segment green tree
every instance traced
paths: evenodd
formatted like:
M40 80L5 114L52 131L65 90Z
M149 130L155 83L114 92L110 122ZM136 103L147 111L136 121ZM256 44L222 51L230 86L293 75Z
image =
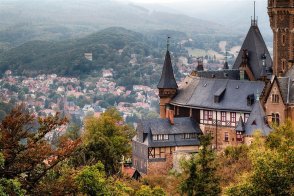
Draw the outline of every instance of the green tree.
M205 135L199 136L201 147L198 154L191 157L191 158L188 162L188 167L183 169L188 173L188 177L181 183L180 188L182 193L191 196L210 195L212 196L219 195L221 191L220 186L219 179L216 173L216 169L215 158L216 156L214 151L211 147L211 143L212 137L209 134Z
M135 195L138 196L164 196L166 195L164 191L161 187L157 186L155 186L152 190L152 188L146 185L142 185L138 191L137 191Z
M286 123L278 127L275 127L274 130L266 139L261 136L259 132L256 133L253 144L250 146L249 157L252 163L252 169L250 172L243 174L240 178L238 183L229 187L227 190L228 195L276 195L294 195L294 175L293 171L294 165L294 129L291 122L287 121Z
M130 155L131 149L130 139L134 136L134 131L128 126L124 123L122 118L117 110L113 108L110 108L103 113L99 118L91 117L85 120L85 133L82 135L83 139L83 143L80 148L78 154L79 156L73 161L76 161L78 165L82 165L91 164L101 161L105 167L108 174L112 174L117 173L120 167L120 163L122 156L126 156Z
M76 182L78 185L80 193L81 192L92 196L103 195L109 195L110 193L107 186L107 181L105 172L103 164L99 161L98 163L92 166L86 166L80 171L76 177Z

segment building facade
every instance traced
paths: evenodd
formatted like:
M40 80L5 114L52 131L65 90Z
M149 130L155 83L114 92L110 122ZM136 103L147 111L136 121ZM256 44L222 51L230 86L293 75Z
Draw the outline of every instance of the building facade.
M268 0L268 10L274 35L274 52L273 61L258 27L257 19L251 20L251 24L232 69L225 65L223 70L211 71L203 70L202 64L181 82L178 86L174 76L171 60L171 53L167 50L160 81L158 85L160 102L160 119L154 119L147 121L142 121L137 128L137 134L133 140L133 159L134 167L144 174L160 173L165 174L172 168L178 168L178 161L182 156L197 152L199 148L199 142L198 135L203 134L209 134L213 135L212 147L217 150L222 150L229 146L234 146L242 144L251 144L254 132L259 130L263 136L267 136L271 131L271 125L283 123L287 119L294 120L294 69L292 65L294 52L294 20L293 16L294 10L294 0Z

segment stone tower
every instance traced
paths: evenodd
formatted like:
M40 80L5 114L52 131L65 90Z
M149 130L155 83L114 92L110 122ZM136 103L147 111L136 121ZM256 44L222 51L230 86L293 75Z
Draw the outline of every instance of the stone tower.
M171 99L176 95L178 86L177 85L174 75L172 66L170 53L169 50L169 39L168 37L167 49L165 57L161 78L157 86L158 90L159 88L160 106L160 118L166 118L166 107L169 102L170 104Z
M268 12L270 19L270 23L273 33L274 37L273 44L274 51L273 52L273 73L276 75L283 75L293 66L294 48L294 0L268 0Z

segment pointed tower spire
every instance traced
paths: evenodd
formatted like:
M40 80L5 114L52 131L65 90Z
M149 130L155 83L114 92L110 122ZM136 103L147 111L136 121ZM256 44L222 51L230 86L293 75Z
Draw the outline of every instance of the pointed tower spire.
M161 118L165 118L166 116L166 108L167 106L175 95L176 95L178 86L177 85L174 75L173 69L172 66L171 58L169 50L169 41L170 37L168 37L167 40L167 49L165 57L164 66L163 64L162 74L159 82L157 86L158 90L159 88L160 106L160 116Z
M167 49L165 57L164 65L163 66L161 78L157 86L157 88L161 89L166 88L173 89L177 89L178 87L175 79L173 70L172 65L171 58L169 50L169 41L170 37L168 37L167 40Z

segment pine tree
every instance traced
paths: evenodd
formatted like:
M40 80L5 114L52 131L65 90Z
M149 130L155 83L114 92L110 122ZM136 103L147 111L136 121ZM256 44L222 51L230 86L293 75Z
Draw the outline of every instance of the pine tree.
M190 196L211 195L215 196L220 194L221 190L218 176L216 175L215 152L211 147L211 143L212 137L209 135L204 135L199 137L200 141L201 147L198 154L192 156L188 163L187 174L188 172L188 178L185 179L181 185L180 188L183 194L186 194Z

